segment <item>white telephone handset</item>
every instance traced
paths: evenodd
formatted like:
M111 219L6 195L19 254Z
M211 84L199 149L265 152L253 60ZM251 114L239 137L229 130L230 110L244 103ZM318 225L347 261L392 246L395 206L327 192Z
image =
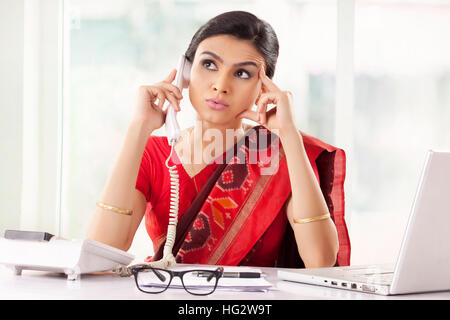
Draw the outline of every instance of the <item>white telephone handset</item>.
M172 155L175 143L177 142L181 135L181 131L178 123L176 119L176 113L174 107L170 104L167 111L165 126L168 142L171 147L171 152L165 163L170 175L170 185L171 189L170 194L169 221L166 238L166 240L163 251L163 258L160 260L151 262L150 265L160 268L167 268L176 264L172 251L175 240L177 223L178 223L179 193L179 182L177 169L175 165L169 166L168 162ZM183 54L179 60L175 81L175 85L182 91L189 86L191 64Z
M165 124L165 128L168 141L171 146L180 138L181 131L178 123L176 119L176 112L171 103L168 107ZM177 72L175 80L175 84L180 90L182 92L184 88L188 88L190 77L191 64L183 54L179 60L178 65Z

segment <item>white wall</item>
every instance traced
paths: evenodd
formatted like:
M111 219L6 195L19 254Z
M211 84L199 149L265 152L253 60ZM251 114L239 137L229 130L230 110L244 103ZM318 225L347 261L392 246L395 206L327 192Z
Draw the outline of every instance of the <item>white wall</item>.
M58 204L60 130L58 126L61 106L61 69L61 37L59 32L61 0L0 0L0 42L3 55L0 60L0 130L1 134L0 145L2 156L0 160L0 234L6 229L18 228L32 230L43 230L57 234L59 222Z
M17 226L19 222L19 215L21 198L22 170L21 164L22 158L22 126L23 112L22 108L23 102L23 63L24 41L24 2L13 0L0 0L0 46L1 50L0 61L0 143L1 156L0 175L0 216L5 225Z

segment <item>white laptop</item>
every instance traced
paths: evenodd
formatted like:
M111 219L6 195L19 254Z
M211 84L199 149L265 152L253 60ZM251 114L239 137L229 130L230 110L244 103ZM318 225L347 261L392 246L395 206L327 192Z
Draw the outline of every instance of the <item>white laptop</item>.
M343 289L361 291L384 295L390 295L450 290L450 152L439 152L431 150L427 153L425 164L423 169L398 257L395 265L348 266L344 267L297 269L282 269L278 271L278 279L296 282L326 286Z

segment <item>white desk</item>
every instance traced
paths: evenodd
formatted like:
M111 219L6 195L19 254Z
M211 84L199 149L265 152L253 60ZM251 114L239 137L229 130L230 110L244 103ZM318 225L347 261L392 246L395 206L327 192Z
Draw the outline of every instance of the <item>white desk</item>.
M148 294L140 292L136 287L134 277L121 277L110 273L81 275L80 280L68 281L66 275L28 270L24 270L22 275L18 276L13 274L12 270L0 265L0 300L7 299L36 299L75 300L79 299L88 300L98 299L103 300L139 300L146 299L151 300L155 299L166 300L203 300L207 298L217 300L282 300L335 299L357 299L361 300L372 299L450 299L450 291L433 293L392 296L388 297L370 294L303 284L296 284L278 280L276 276L277 268L260 268L268 275L267 280L277 288L266 293L234 292L216 291L206 298L192 295L183 290L169 289L165 292L160 294Z

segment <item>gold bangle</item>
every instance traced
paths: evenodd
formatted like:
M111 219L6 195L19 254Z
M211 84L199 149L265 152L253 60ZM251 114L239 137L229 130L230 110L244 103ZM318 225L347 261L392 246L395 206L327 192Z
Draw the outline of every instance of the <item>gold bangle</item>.
M330 218L330 214L328 212L327 214L310 218L294 218L294 223L297 224L303 224L316 221L324 220Z
M104 209L115 212L121 214L127 215L131 215L133 211L132 210L122 209L108 205L105 204L101 202L97 202L97 206Z

